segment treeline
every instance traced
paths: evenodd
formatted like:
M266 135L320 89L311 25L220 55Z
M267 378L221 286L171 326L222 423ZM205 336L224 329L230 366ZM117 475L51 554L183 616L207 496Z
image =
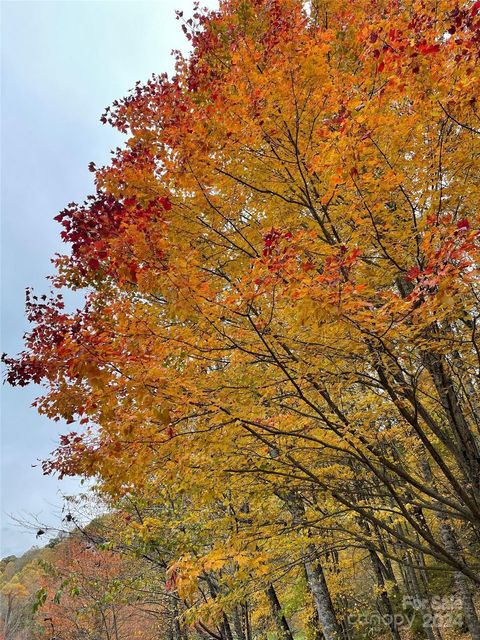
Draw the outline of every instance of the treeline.
M217 11L196 11L191 19L177 14L192 48L188 57L177 52L175 76L157 75L108 108L102 119L128 136L107 167L91 166L97 191L82 205L71 204L56 217L70 252L57 258L53 287L85 291L84 307L69 313L58 290L49 297L27 294L27 315L33 326L18 357L4 357L10 384L43 383L46 392L36 403L43 414L75 424L43 467L46 472L89 477L121 525L101 543L155 567L177 607L169 628L178 640L189 633L214 640L252 640L272 633L283 640L299 637L350 640L372 637L447 639L462 635L480 640L476 603L480 581L480 347L479 343L480 117L478 110L480 14L479 2L364 0L224 0Z
M140 559L128 558L119 553L113 553L102 544L99 531L105 527L108 519L104 518L75 533L66 533L54 539L44 548L33 548L19 558L12 556L3 559L1 564L0 591L2 598L0 610L1 637L7 640L92 640L107 639L124 640L136 638L146 640L174 638L168 632L169 624L173 624L174 599L165 591L165 583L156 571Z
M0 591L1 595L0 622L4 640L129 640L239 640L277 638L281 640L329 638L323 631L328 619L331 625L326 631L332 638L386 638L391 633L394 637L409 639L433 637L448 640L469 636L461 599L452 575L435 562L416 567L412 556L395 563L376 554L373 543L348 554L348 559L334 549L310 540L304 546L304 555L299 556L295 549L299 541L286 547L280 538L269 540L270 555L235 553L218 545L218 537L212 543L215 524L217 533L228 511L234 512L231 498L218 504L215 513L205 511L193 525L178 517L191 518L192 508L128 503L128 509L98 518L85 527L79 526L52 539L45 547L32 549L19 558L11 556L1 560ZM173 560L185 551L185 539L190 539L190 555L178 563ZM234 519L240 529L245 518L241 509ZM264 514L266 525L271 529L271 520ZM68 513L68 522L75 523L75 518ZM275 566L269 564L275 552Z

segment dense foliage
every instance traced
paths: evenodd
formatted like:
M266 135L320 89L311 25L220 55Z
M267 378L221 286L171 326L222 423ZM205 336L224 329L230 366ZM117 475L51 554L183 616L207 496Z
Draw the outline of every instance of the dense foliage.
M71 253L57 257L54 287L87 290L84 308L67 313L60 292L40 299L29 293L26 307L33 326L22 354L6 359L10 384L44 383L47 392L36 402L41 413L76 425L45 464L45 471L88 476L125 524L117 542L164 566L167 589L179 596L177 635L195 633L219 640L249 640L271 629L286 640L298 632L327 640L409 634L438 639L463 633L480 640L475 598L479 585L480 499L479 297L480 125L479 108L480 2L377 0L223 0L218 11L197 11L191 20L178 16L193 49L187 58L177 53L175 76L157 75L109 108L102 119L128 136L107 167L95 168L96 193L80 206L71 203L57 218ZM440 597L454 596L461 620L442 625L435 608Z
M103 638L114 640L154 640L167 635L175 620L176 599L165 591L165 584L155 567L141 559L109 550L105 545L105 532L108 527L110 537L114 532L105 517L102 522L92 523L87 528L58 536L42 549L34 548L19 558L12 556L5 558L0 565L0 591L2 598L0 609L0 636L6 640L38 640L55 638L63 640L96 640Z

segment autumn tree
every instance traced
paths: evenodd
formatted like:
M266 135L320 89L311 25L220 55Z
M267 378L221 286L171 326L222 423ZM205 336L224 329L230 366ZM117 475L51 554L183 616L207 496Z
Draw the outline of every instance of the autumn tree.
M401 635L391 615L402 592L430 604L434 567L452 573L471 638L480 639L474 594L479 584L480 488L478 302L479 203L480 199L478 85L480 41L480 3L376 0L301 2L297 0L224 0L217 11L198 11L181 24L193 49L188 57L177 54L175 76L157 75L108 109L103 118L128 137L107 167L95 168L96 193L80 206L72 204L57 216L71 253L56 258L55 288L86 289L85 307L70 314L59 292L40 299L28 293L27 313L34 325L18 358L5 357L10 384L45 383L47 393L36 402L41 413L81 425L64 436L44 471L96 477L101 491L112 500L183 498L204 527L230 499L241 526L223 525L209 531L212 552L228 548L233 563L248 556L246 575L261 561L271 579L286 557L292 559L297 582L304 571L318 626L327 640L355 633L348 625L348 559L362 549L393 638ZM170 564L200 577L205 561L186 544L178 544ZM433 640L440 632L428 624L425 633ZM260 544L262 527L273 528ZM235 591L225 578L225 596Z
M42 562L43 576L42 585L37 593L36 618L40 628L38 634L39 638L54 636L64 640L93 639L118 640L136 638L147 640L159 637L165 612L160 591L155 592L155 579L147 579L148 573L141 561L123 557L95 544L77 532L56 545L50 556ZM89 537L95 535L93 531L89 531Z
M0 564L0 621L1 637L7 640L27 640L34 631L35 625L33 618L33 607L35 600L35 595L40 586L42 572L38 563L41 551L34 548L25 553L22 557L10 556L3 559Z

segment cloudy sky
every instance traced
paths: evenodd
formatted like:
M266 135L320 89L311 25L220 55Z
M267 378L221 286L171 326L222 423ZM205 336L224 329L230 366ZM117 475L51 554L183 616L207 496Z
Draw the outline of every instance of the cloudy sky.
M2 350L12 354L22 348L21 338L27 327L24 317L25 288L32 285L39 294L48 290L45 276L51 272L50 258L56 252L65 250L59 238L59 225L52 219L69 201L82 201L93 188L92 174L86 168L91 160L100 165L108 160L110 150L122 143L121 136L99 122L101 113L114 99L125 95L137 80L146 80L153 72L172 71L171 49L185 49L185 41L173 11L178 8L189 14L193 0L119 0L5 1L1 2L2 77L1 118L2 304ZM2 500L1 504L2 538L1 555L20 554L35 543L35 533L18 526L12 518L31 520L33 515L46 522L57 523L62 494L71 494L80 490L78 481L72 479L61 481L43 475L37 461L46 457L56 444L59 426L37 415L30 405L39 389L12 389L2 385Z

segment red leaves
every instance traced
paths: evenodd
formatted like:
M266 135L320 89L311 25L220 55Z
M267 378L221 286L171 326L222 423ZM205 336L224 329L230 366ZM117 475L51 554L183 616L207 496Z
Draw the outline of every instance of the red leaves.
M87 453L92 454L95 450L92 445L88 444L83 436L72 430L70 433L61 435L59 445L53 453L53 457L42 462L42 470L44 475L58 474L60 480L67 476L73 476L83 473L86 462L85 456Z
M461 8L457 7L450 12L449 16L452 22L447 32L451 35L458 34L455 39L451 38L451 43L458 46L460 50L456 54L454 59L457 63L463 61L476 61L480 53L480 21L477 16L480 14L480 2L474 2L470 8L465 7Z
M167 592L173 591L176 587L178 575L178 570L175 566L167 572L166 581L165 587Z
M72 431L71 433L65 434L60 435L60 445L63 446L75 445L80 443L81 441L82 443L82 437L77 434L77 432Z
M432 236L430 240L431 252L425 265L422 270L417 266L410 268L406 275L406 279L411 282L416 281L415 288L407 298L417 306L426 302L428 298L436 295L441 289L442 283L448 283L450 278L456 278L457 282L469 276L469 269L476 260L478 249L476 242L480 233L475 231L470 231L470 220L462 219L455 222L450 215L439 216L429 215L426 220L432 228Z
M457 229L460 231L465 231L469 230L470 226L470 224L468 220L466 219L464 219L457 222Z
M421 272L419 268L417 267L413 267L407 272L406 277L408 281L411 281L417 279Z
M338 252L336 254L328 256L325 260L324 269L322 276L322 281L327 285L334 285L336 286L346 282L350 277L351 271L361 254L361 250L357 247L351 250L350 251L346 245L341 245Z
M295 259L298 254L298 247L297 243L293 241L294 237L290 231L283 230L278 228L273 227L263 236L264 242L259 267L261 271L260 275L253 279L253 283L257 288L255 295L261 295L260 287L262 290L272 283L280 280L286 284L290 271L290 266L293 265L294 272L298 268L298 264Z
M293 236L291 232L273 228L264 235L264 247L262 251L263 258L267 260L267 269L272 273L276 273L284 269L291 258L292 254L296 250L290 244L293 238Z
M160 196L159 201L165 211L169 211L172 209L172 205L170 201L167 197L161 197Z
M301 270L306 273L315 269L315 265L310 261L306 261L308 262L302 262L301 266Z
M89 269L97 270L100 260L106 258L106 240L119 230L122 220L125 216L125 209L124 205L111 196L99 193L95 196L89 196L83 207L72 203L55 217L56 221L60 222L64 229L61 234L63 241L72 244L72 256L81 273L85 273Z
M356 249L351 250L346 256L344 260L344 264L348 266L349 266L353 265L361 254L361 250L358 248L354 248Z
M1 361L7 368L5 379L7 383L13 386L17 386L24 387L31 383L40 384L44 376L44 368L40 361L33 356L23 352L16 358L10 358L4 353L1 357Z
M425 55L435 54L440 52L440 45L438 44L427 44L426 42L422 42L417 45L417 48L420 52L421 53Z
M71 264L81 277L96 278L102 266L102 274L115 275L115 263L122 259L122 251L130 252L131 242L126 230L131 227L148 234L147 228L162 221L165 212L171 210L173 206L168 197L160 197L145 203L130 195L123 199L114 197L99 191L95 196L89 196L82 206L72 203L54 218L64 227L61 236L64 242L71 244ZM131 271L136 272L136 268Z
M273 253L278 247L279 242L282 238L289 241L293 238L291 232L286 232L272 227L271 231L264 235L264 247L262 253L263 257L270 257Z

